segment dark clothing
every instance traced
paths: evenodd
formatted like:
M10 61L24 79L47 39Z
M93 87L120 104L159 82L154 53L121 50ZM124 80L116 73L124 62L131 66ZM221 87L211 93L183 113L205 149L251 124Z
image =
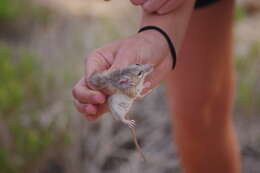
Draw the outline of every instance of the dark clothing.
M197 0L195 4L195 9L196 9L208 6L208 5L212 5L211 4L216 2L220 0Z

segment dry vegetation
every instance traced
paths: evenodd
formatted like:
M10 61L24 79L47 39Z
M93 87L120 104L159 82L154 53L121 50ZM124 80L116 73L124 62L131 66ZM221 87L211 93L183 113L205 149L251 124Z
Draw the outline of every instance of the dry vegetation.
M64 0L55 1L51 0L45 1L36 0L51 7L55 13L51 13L47 23L37 25L21 35L16 39L8 37L3 37L5 47L15 54L6 58L14 61L22 58L16 53L25 50L34 54L28 64L38 63L36 67L32 65L25 76L30 77L29 73L34 73L29 84L25 85L26 80L20 79L17 83L23 88L33 87L37 89L33 95L25 89L21 104L22 109L17 109L13 112L0 106L0 146L0 172L7 173L36 173L69 173L73 172L84 173L142 173L158 173L181 172L173 138L171 134L169 116L164 96L164 90L163 86L158 87L153 93L135 105L131 114L137 121L137 134L144 152L150 160L148 163L143 163L135 149L129 129L117 122L113 121L110 115L105 116L95 123L89 123L74 110L71 100L71 88L83 73L83 57L96 48L112 40L121 38L135 33L138 25L138 10L129 6L128 2L120 1L120 5L114 6L119 0L106 4L92 0L87 2L79 0L68 3ZM260 13L247 13L242 1L236 11L235 36L235 43L236 63L238 74L238 83L235 113L236 126L241 144L243 163L243 169L245 173L255 173L260 172L260 135L259 131L260 116L260 83L259 79L260 59ZM17 140L15 135L18 131L22 133L20 141L22 141L21 145L11 140ZM20 126L15 134L11 129L13 121ZM0 104L1 102L1 88L4 84L0 78ZM14 144L14 148L9 148L8 139ZM16 64L8 61L9 65L16 69ZM17 107L15 102L8 105L12 108ZM20 75L14 75L13 80L17 79ZM26 151L18 155L16 151ZM8 56L0 54L0 58ZM3 119L12 115L13 118ZM18 74L24 70L14 72Z

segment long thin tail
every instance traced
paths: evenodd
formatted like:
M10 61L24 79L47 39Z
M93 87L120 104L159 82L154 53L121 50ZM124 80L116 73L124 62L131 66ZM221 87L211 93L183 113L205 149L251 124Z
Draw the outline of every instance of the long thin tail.
M142 151L137 139L135 128L133 128L129 127L134 140L135 145L137 150L140 154L144 162L148 161L147 160L143 152Z

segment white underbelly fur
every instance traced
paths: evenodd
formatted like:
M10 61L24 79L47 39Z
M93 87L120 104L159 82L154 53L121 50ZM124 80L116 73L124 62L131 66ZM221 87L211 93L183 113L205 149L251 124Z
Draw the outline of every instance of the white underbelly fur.
M107 99L109 99L108 104L109 102L109 107L112 114L116 119L121 119L126 116L126 115L129 111L133 103L134 99L130 98L129 97L125 95L120 93L117 93L112 95Z

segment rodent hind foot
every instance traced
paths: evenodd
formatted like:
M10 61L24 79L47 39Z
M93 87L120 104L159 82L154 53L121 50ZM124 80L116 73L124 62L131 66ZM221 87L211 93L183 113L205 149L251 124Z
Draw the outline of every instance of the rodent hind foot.
M127 124L130 128L134 128L136 125L135 121L133 120L122 120L123 123Z

